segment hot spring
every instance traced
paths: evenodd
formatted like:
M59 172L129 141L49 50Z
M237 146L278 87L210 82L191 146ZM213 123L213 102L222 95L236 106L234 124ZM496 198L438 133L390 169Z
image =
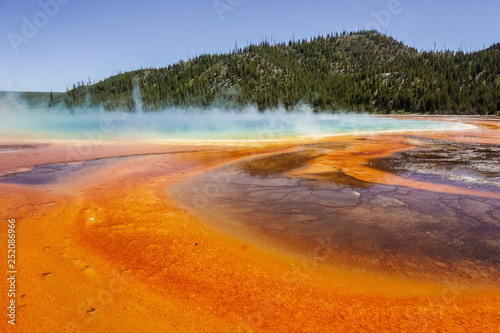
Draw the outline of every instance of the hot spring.
M300 111L291 112L281 109L260 112L253 108L235 111L231 111L214 108L204 109L169 109L157 112L110 112L94 109L69 110L63 109L30 109L19 104L0 104L0 138L5 139L83 140L113 141L118 140L149 141L153 140L166 141L186 140L199 141L266 141L305 138L311 138L348 133L365 132L394 131L437 130L451 129L456 130L469 128L469 125L447 122L388 118L354 114L314 114L311 109L304 107Z

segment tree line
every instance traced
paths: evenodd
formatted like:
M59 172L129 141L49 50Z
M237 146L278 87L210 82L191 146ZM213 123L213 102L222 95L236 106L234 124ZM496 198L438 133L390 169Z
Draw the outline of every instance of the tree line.
M272 109L282 105L291 110L301 103L306 103L316 111L363 111L386 114L395 113L409 113L498 114L500 110L500 44L496 44L487 49L472 53L457 51L419 51L375 31L361 31L354 33L333 34L284 43L271 44L265 40L258 44L236 49L226 54L206 54L162 68L146 68L113 76L97 83L77 83L60 98L70 109L81 105L102 106L108 110L134 110L135 104L132 93L135 84L140 87L145 110L153 111L171 107L205 107L213 105L229 108L239 108L249 105L256 105L259 110Z

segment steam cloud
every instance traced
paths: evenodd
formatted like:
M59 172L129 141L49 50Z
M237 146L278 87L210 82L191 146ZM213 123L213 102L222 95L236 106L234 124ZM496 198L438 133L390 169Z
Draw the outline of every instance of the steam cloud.
M0 99L0 138L4 140L30 139L83 140L98 136L105 140L245 140L253 141L272 140L302 136L326 136L330 134L388 130L449 129L462 129L469 125L428 121L399 120L355 114L314 114L309 106L302 105L293 112L288 112L283 108L261 112L254 107L248 107L242 110L234 111L213 107L205 109L193 108L184 109L172 108L157 112L143 112L139 89L135 89L133 94L136 101L136 113L121 111L107 112L102 109L86 108L71 110L63 108L32 108L11 96Z

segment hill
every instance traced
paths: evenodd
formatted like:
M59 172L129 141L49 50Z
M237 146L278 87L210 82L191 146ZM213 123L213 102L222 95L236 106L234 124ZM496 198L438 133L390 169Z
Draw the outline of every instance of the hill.
M63 93L57 92L20 92L4 91L0 91L0 100L15 101L20 101L26 103L27 106L32 107L51 107L64 102L67 101L67 95Z
M315 111L338 110L350 110L383 113L403 112L421 113L496 114L500 109L500 51L497 44L487 49L472 53L444 51L440 52L420 52L376 31L363 31L355 33L346 33L316 37L311 39L271 45L266 41L235 50L227 54L207 54L163 68L147 68L114 76L94 84L79 83L66 93L64 100L69 108L87 103L94 106L102 105L109 110L123 109L134 110L133 87L139 85L145 110L157 110L172 106L209 106L215 103L227 107L240 107L250 104L257 105L260 110L277 107L281 102L288 110L302 102L311 105Z

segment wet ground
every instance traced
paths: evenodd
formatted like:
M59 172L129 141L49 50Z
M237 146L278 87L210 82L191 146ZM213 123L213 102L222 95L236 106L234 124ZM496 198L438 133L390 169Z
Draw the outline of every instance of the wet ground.
M24 185L42 185L61 182L69 177L77 177L89 172L96 167L104 165L112 161L116 160L116 158L108 158L106 159L100 159L78 162L60 163L41 165L28 168L22 168L11 171L0 176L0 183Z
M44 148L48 145L40 144L3 144L5 145L0 145L0 154L3 153L9 153L19 151Z
M171 190L172 195L222 230L251 243L257 239L290 251L295 251L321 265L333 264L337 267L367 269L419 277L447 276L494 281L500 280L500 200L463 194L440 193L407 187L368 182L346 173L336 165L337 152L347 151L354 155L364 155L356 149L365 144L375 142L376 138L362 138L350 141L313 143L229 164L177 184ZM413 136L400 136L401 140L414 148L388 157L373 159L364 165L415 180L464 187L500 193L500 145L456 142ZM0 175L0 183L27 185L42 185L60 182L82 176L96 168L120 159L135 158L138 154L76 162L47 164L13 170ZM309 172L318 161L328 161L327 168L321 167L319 172ZM214 155L210 151L206 158Z
M19 304L21 331L80 331L97 332L150 331L301 332L305 331L496 332L499 326L498 230L500 194L486 198L468 189L447 194L427 191L413 184L367 166L371 159L422 144L419 140L389 135L367 135L363 141L353 137L329 138L340 142L283 145L242 151L216 147L161 147L95 146L91 155L94 160L105 157L107 165L57 164L68 159L65 147L2 156L2 169L19 181L45 183L40 186L0 185L3 220L18 218L16 233L22 235L21 286L23 294ZM284 249L282 256L259 245L258 240ZM178 193L165 198L163 188L171 189ZM214 226L234 237L221 237ZM114 299L110 302L101 299L104 293ZM377 270L399 276L377 275ZM7 235L7 226L4 222L1 232ZM116 159L119 154L133 159ZM180 207L179 200L191 209ZM64 175L62 185L57 174Z
M333 146L319 144L311 146L304 146L295 151L255 158L214 170L176 185L170 193L191 209L200 213L223 230L233 230L233 236L249 242L259 239L287 250L296 251L320 265L333 264L337 267L366 269L421 278L443 277L493 281L500 280L500 200L466 195L440 193L406 187L366 182L344 173L341 169L333 167L330 172L317 173L309 177L294 177L293 170L303 168L331 150L344 149L347 145ZM445 183L456 182L450 175L469 173L480 179L486 179L488 184L477 182L468 186L496 188L498 160L491 163L499 146L465 145L448 142L427 142L418 139L431 147L424 151L412 151L376 161L378 167L421 180L437 181L443 177ZM426 170L419 174L412 170ZM467 163L459 163L463 158Z
M491 144L459 142L433 139L411 136L405 138L418 141L418 149L399 153L393 156L374 160L370 162L370 166L388 172L394 173L410 179L428 182L458 186L474 189L482 189L494 192L500 192L500 145Z
M74 161L62 163L58 163L42 164L30 167L21 167L6 171L0 173L0 183L34 186L39 185L45 185L59 183L66 181L70 182L76 178L81 177L99 167L107 165L114 162L130 160L139 157L145 157L157 155L174 155L188 153L194 153L191 151L181 151L136 154L114 156L103 158L97 158L80 161ZM203 159L203 155L200 153L199 161ZM213 154L213 151L208 151L208 154ZM29 150L34 148L25 148ZM198 151L193 152L198 153Z

